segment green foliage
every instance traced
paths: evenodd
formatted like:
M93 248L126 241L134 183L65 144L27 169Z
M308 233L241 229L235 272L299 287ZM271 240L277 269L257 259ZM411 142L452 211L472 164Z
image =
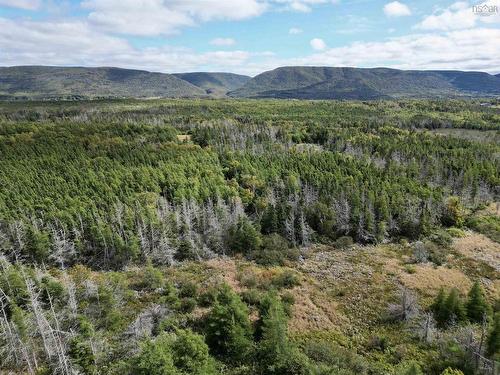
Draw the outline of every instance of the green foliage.
M210 357L208 348L204 341L203 337L188 330L178 330L174 333L163 333L153 340L149 340L144 343L139 354L134 360L134 373L141 374L166 375L209 375L217 373L214 360Z
M453 287L447 296L443 289L441 289L434 302L431 308L438 326L443 327L452 324L460 323L466 320L466 311L461 300L457 289Z
M442 375L464 375L462 371L448 367L440 374Z
M447 314L448 318L448 322L452 322L457 323L463 322L466 318L466 312L462 302L460 298L458 290L454 287L450 292L445 302L445 310Z
M490 157L498 152L497 144L476 142L412 130L416 127L461 127L472 124L483 129L500 129L500 120L493 109L477 107L477 103L456 101L331 102L221 101L96 101L90 102L7 104L0 109L0 152L3 157L0 167L0 226L3 234L0 249L12 259L21 255L26 261L67 266L79 262L96 268L117 269L150 257L155 264L171 264L175 261L198 260L216 254L244 253L265 264L279 264L298 252L290 249L284 259L276 249L284 247L276 235L282 236L294 248L318 241L339 239L338 247L349 246L348 236L361 243L378 243L404 236L414 240L435 232L438 224L462 223L465 212L463 205L478 206L494 196L500 180L498 160ZM259 228L264 235L272 235L262 249ZM176 134L186 135L179 141Z
M465 210L460 201L459 197L454 196L448 198L445 205L443 214L442 221L444 225L449 226L462 227L465 222Z
M140 375L176 375L180 373L174 364L174 360L172 350L172 343L173 339L170 334L162 334L153 341L148 341L142 346L140 354L136 359L135 372Z
M231 251L235 253L251 254L259 249L262 243L261 237L259 233L252 224L249 220L244 217L240 217L235 225L229 228L228 235L228 246Z
M69 344L69 348L68 353L70 357L73 362L80 370L84 374L94 374L96 370L95 361L94 355L91 347L89 343L80 339L81 338L76 337L71 340Z
M500 352L500 313L496 313L494 317L493 324L492 328L489 334L487 341L487 352L488 356L496 358L499 356Z
M213 359L209 356L209 349L205 342L203 337L188 330L180 330L176 332L176 337L172 344L172 352L174 360L174 364L183 374L206 375L214 374L216 373Z
M33 227L29 226L26 235L26 241L25 248L26 256L30 258L34 262L40 263L47 262L50 251L51 243L50 239L49 234L44 231L39 230Z
M405 375L424 375L420 366L418 363L413 362L404 366L404 369L402 369L402 374Z
M490 238L495 242L500 243L500 217L493 215L480 215L468 218L466 224L471 228L485 235Z
M144 270L143 281L142 286L149 290L154 290L162 287L164 283L162 272L158 269L153 266L152 262L148 259Z
M270 293L267 297L260 310L259 331L259 339L257 349L258 366L262 374L306 374L310 373L308 369L309 365L308 358L289 342L287 330L287 317L282 304L275 293Z
M347 249L352 246L354 242L353 241L352 237L348 236L341 236L336 240L334 244L335 246L336 247L340 249Z
M289 244L283 237L276 233L271 234L263 237L262 246L250 254L250 258L259 264L266 266L270 266L283 265L286 259L294 259L294 252L289 248Z
M468 319L472 322L480 323L491 314L491 308L486 300L484 295L484 291L480 283L476 281L469 292L467 301L466 306L467 315Z
M279 274L275 277L273 278L272 283L276 288L292 288L298 285L300 285L300 281L298 276L297 273L291 270L285 270Z
M206 319L206 339L212 353L222 358L231 363L241 363L246 361L249 357L253 349L252 334L252 327L249 318L249 312L247 306L243 303L238 295L233 292L229 286L223 285L218 293L216 301L213 305Z

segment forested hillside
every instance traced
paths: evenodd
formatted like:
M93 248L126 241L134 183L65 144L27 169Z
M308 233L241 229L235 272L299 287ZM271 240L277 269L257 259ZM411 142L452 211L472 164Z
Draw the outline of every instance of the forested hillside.
M361 100L399 98L426 98L472 96L500 96L500 79L496 76L481 72L443 71L411 71L383 68L316 67L303 67L293 66L279 68L259 74L241 88L230 93L234 97L269 98L322 99L357 99Z
M137 70L114 68L55 67L37 66L21 66L17 67L0 67L0 99L64 99L137 97L135 98L152 97L198 97L206 95L204 91L188 82L171 75Z
M500 192L500 109L498 101L414 100L360 102L247 100L118 100L67 102L16 102L0 105L0 353L0 371L36 374L437 374L491 374L500 352L499 218L497 205Z
M228 96L236 98L323 99L351 99L360 100L418 98L499 97L500 93L500 77L482 72L401 70L385 68L311 67L282 67L262 73L252 78L247 76L230 73L195 72L189 73L169 74L117 68L51 67L44 66L20 66L16 67L0 67L0 100L41 100L119 98L189 98L212 97L219 98Z
M228 73L197 72L196 72L186 73L173 74L176 76L192 84L205 90L207 94L214 96L225 96L226 93L238 89L251 79L251 77L243 75Z

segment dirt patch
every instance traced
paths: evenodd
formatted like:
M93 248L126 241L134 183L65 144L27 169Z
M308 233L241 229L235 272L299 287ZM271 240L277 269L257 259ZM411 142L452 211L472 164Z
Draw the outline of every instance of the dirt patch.
M459 253L466 257L471 258L477 261L481 261L486 263L492 267L498 272L500 272L500 244L497 243L491 240L487 237L481 234L473 232L469 232L466 237L455 239L453 246Z
M237 278L238 271L237 266L235 260L231 259L227 259L215 258L217 259L212 259L206 262L206 265L212 269L214 274L210 279L210 284L213 285L212 283L219 284L225 283L232 287L236 292L241 292L242 289L239 282Z
M456 288L463 294L467 293L472 285L472 283L466 275L459 270L441 266L437 267L432 264L428 263L424 264L415 265L414 272L410 274L403 270L399 273L398 277L402 284L413 290L417 290L421 295L428 296L435 296L441 288L447 289Z

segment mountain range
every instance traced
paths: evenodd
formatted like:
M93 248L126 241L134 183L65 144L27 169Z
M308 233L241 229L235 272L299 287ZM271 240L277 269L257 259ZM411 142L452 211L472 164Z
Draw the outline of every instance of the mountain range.
M304 99L357 99L361 100L403 98L476 97L500 96L500 74L494 75L482 72L415 70L402 70L383 68L315 67L281 67L252 77L230 73L217 73L201 72L170 74L118 68L53 67L43 66L19 66L15 67L0 67L0 99L68 99L91 98L118 98L129 97L140 98L163 97L182 98L215 97L253 98Z
M234 97L263 98L327 99L373 99L439 97L479 96L487 96L500 95L500 77L481 72L443 71L431 71L401 70L384 68L282 67L258 75L240 88L228 94Z

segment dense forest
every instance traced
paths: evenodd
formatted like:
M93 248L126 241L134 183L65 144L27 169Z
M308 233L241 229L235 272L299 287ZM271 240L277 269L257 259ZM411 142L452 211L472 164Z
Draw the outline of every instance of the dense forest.
M500 200L500 108L497 101L427 100L369 101L184 100L180 99L9 103L0 105L0 302L0 368L17 373L44 374L441 374L494 374L500 343L498 268L487 261L472 265L454 251L455 242L471 231L495 246L500 242L500 218L491 208ZM387 273L372 320L344 311L350 322L348 330L320 328L314 335L294 329L300 288L305 289L318 270L308 267L318 249L333 248L339 258L365 254L355 262L372 262L377 252L399 259L406 275L414 274L424 264L451 270L457 264L468 279L462 289L450 287L422 296ZM226 261L236 265L236 279L212 280ZM344 298L338 282L332 284L329 298ZM324 252L330 263L341 262ZM375 329L385 333L369 336Z

